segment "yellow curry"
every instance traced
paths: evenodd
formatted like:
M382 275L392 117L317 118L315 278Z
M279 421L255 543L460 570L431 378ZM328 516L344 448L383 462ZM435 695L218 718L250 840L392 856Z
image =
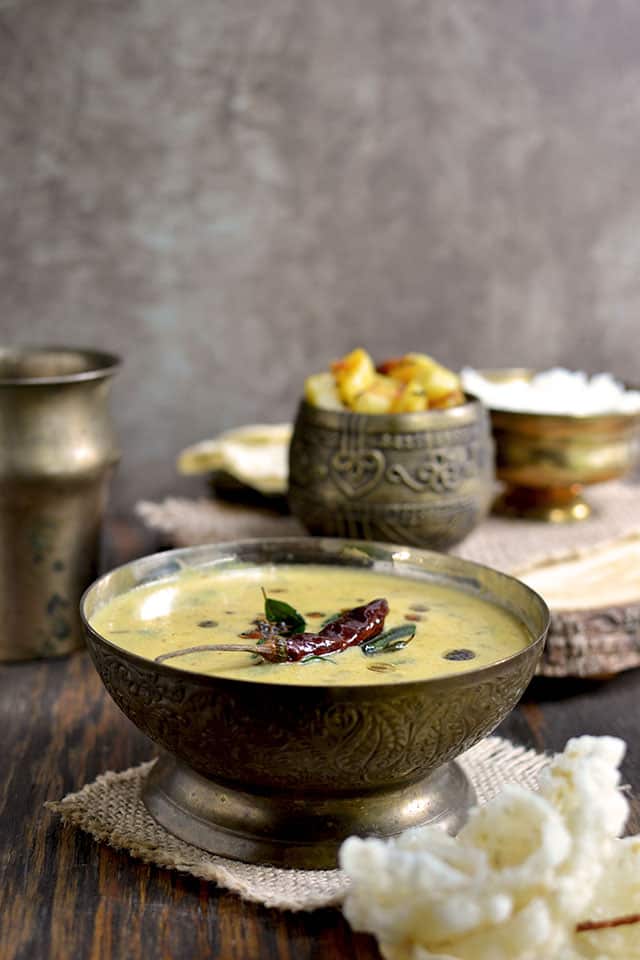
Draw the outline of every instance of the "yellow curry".
M484 599L432 582L356 568L308 564L274 565L241 565L221 570L214 567L184 570L173 578L143 585L110 600L91 617L91 625L98 633L123 649L152 660L173 651L210 644L251 644L242 634L251 633L257 620L264 619L263 589L267 596L290 604L306 619L306 632L317 633L324 621L341 612L385 596L390 606L384 629L415 624L415 636L402 648L366 656L358 646L305 662L268 663L248 651L201 651L166 660L167 665L212 675L265 682L305 685L372 684L418 680L475 669L510 656L525 648L532 639L525 626L510 612Z

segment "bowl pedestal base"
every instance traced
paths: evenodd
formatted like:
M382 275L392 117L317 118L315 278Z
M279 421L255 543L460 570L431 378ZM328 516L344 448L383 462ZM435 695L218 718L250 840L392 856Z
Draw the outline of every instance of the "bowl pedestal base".
M591 513L591 508L582 496L582 486L577 483L563 487L540 487L508 486L493 504L493 512L497 515L556 523L576 522L587 519Z
M459 765L453 762L443 765L427 777L408 786L380 792L339 795L242 792L206 778L165 754L152 769L142 798L151 815L173 835L211 853L245 862L300 869L331 869L336 867L338 850L343 840L350 835L391 837L410 827L434 824L454 834L461 828L475 799L473 788Z

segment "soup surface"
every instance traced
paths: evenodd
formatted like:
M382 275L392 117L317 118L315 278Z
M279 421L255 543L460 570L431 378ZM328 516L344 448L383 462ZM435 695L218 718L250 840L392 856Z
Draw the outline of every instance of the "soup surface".
M166 665L213 675L263 682L308 685L345 684L370 684L416 680L475 669L514 654L531 642L530 632L514 615L499 606L456 589L431 582L361 569L309 564L270 565L188 569L172 578L140 586L105 603L91 618L91 624L98 633L120 647L151 660L163 654L194 646L218 643L255 644L239 635L254 630L256 619L264 619L263 589L270 598L287 602L306 618L306 632L318 632L325 618L384 596L390 604L384 630L410 623L416 626L415 636L403 649L366 656L358 646L305 662L266 663L248 652L202 651L166 660Z

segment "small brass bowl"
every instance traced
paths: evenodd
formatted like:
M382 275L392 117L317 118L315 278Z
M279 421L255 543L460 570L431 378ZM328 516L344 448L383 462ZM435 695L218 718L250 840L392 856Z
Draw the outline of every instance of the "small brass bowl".
M493 493L493 451L488 414L479 400L467 395L466 402L453 408L412 413L372 415L320 409L302 401L299 407L290 448L289 499L291 510L312 534L404 543L441 550L460 542L488 514Z
M382 544L309 538L248 541L175 550L134 561L102 577L86 592L81 607L90 654L105 686L119 707L141 730L169 752L156 763L143 799L153 816L173 834L208 851L240 860L300 868L334 868L340 843L350 834L387 836L426 822L437 822L453 832L463 823L474 794L460 767L450 761L495 728L517 702L533 674L542 650L550 616L541 598L521 582L480 565L443 555ZM232 566L238 563L341 564L437 582L493 602L511 611L528 629L532 642L517 654L485 667L429 680L359 686L277 685L207 675L149 661L122 649L98 634L89 624L95 611L109 599L154 580L170 578L183 569Z
M583 486L618 478L631 470L637 457L640 434L640 414L565 415L529 413L491 409L491 422L496 451L496 471L498 479L506 485L506 489L494 506L495 513L551 522L579 521L587 518L592 510L582 495ZM536 371L518 368L481 371L483 376L495 382L513 382L530 380Z

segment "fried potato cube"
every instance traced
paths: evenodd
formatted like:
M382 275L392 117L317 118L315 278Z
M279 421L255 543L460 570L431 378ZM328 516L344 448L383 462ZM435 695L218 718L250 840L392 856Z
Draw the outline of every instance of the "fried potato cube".
M335 379L339 394L344 404L351 408L358 395L362 394L373 384L376 373L374 364L369 354L360 347L330 365Z
M455 402L460 402L463 398L460 379L458 375L426 354L414 353L406 355L415 364L420 372L417 378L425 386L431 405L452 405L444 398L456 397Z
M356 396L350 406L353 411L361 413L373 413L380 414L392 411L400 389L399 384L391 378L378 374L374 374L374 378L366 390Z
M418 380L411 380L401 386L390 410L397 413L423 411L429 408L429 400L425 389Z
M460 380L457 374L440 364L428 355L419 353L410 353L398 358L392 358L381 365L379 369L388 375L404 383L418 382L426 391L430 407L448 407L462 402L464 398L462 394Z
M334 410L349 409L356 412L376 414L412 412L435 408L443 409L465 402L458 376L426 354L412 353L389 359L376 368L370 354L362 348L357 348L331 364L331 371L312 375L305 382L304 394L307 401L317 407Z
M434 409L445 409L451 407L457 406L465 402L465 398L464 393L460 390L455 390L450 393L443 396L431 402L430 406Z
M316 407L332 410L342 410L344 407L333 374L328 372L308 376L304 385L304 394L306 401Z
M422 367L411 359L411 355L406 355L402 357L391 358L385 361L378 366L378 371L384 374L392 377L400 382L407 383L414 379Z

